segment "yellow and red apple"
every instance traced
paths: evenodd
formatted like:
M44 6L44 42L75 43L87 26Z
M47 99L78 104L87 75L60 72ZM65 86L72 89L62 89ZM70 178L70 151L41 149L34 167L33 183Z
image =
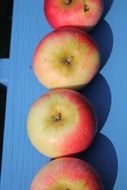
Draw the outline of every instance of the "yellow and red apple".
M96 133L97 127L97 122L95 114L92 108L84 96L77 92L72 90L67 90L64 89L60 90L54 90L47 93L38 99L32 106L29 113L28 118L27 125L28 135L32 144L33 144L35 148L43 154L49 157L59 157L67 155L71 155L85 150L90 146Z
M56 28L66 26L71 26L85 29L86 31L91 29L97 24L101 17L103 12L104 6L103 0L45 0L44 3L44 8L46 17L51 26L56 29Z
M76 158L66 157L67 158L62 158L56 159L52 161L41 170L39 172L35 177L31 185L30 190L104 190L103 184L98 174L95 170L94 168L84 161Z
M52 32L45 36L39 44L36 49L33 59L33 69L38 80L45 86L50 89L65 88L76 89L88 84L91 81L98 71L100 66L100 54L97 46L93 40L89 35L82 31L78 29L73 29L69 28L67 29L63 28Z

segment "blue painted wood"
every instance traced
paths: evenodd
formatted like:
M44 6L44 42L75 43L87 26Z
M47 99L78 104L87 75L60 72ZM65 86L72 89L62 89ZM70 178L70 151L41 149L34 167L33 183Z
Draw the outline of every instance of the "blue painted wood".
M8 78L9 64L9 59L0 59L0 83L4 84L6 87L8 82Z
M81 93L85 94L95 109L97 114L99 125L99 129L97 137L92 145L86 153L82 153L79 157L91 163L97 170L102 178L106 190L122 190L126 189L127 183L126 177L127 175L127 164L126 159L127 155L126 146L127 122L126 117L127 111L126 106L127 88L126 86L127 76L126 72L127 68L126 44L127 36L127 31L126 12L127 2L122 3L120 0L105 0L105 15L101 22L91 34L99 44L102 56L102 69L95 79L88 87L81 90ZM27 136L26 127L26 120L29 109L34 100L47 91L47 89L39 84L35 77L31 68L33 52L40 39L46 35L51 29L46 20L42 11L42 6L43 2L40 0L37 1L33 0L14 0L14 6L13 21L9 72L6 116L4 138L3 157L1 175L1 190L28 190L32 179L38 170L50 160L37 152L30 143Z

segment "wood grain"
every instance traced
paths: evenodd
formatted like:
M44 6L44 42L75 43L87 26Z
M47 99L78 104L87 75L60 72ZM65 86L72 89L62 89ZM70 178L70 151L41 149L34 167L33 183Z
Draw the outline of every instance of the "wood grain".
M43 156L35 150L28 140L26 128L26 121L28 112L30 107L34 100L48 90L39 84L34 75L31 68L33 52L40 39L43 37L50 28L45 21L44 15L42 15L42 1L26 0L18 1L20 0L14 0L14 10L13 15L11 47L10 54L9 74L8 81L7 107L6 112L6 116L4 136L3 156L1 176L1 190L28 190L30 185L31 180L36 173L44 164L48 162L48 159Z

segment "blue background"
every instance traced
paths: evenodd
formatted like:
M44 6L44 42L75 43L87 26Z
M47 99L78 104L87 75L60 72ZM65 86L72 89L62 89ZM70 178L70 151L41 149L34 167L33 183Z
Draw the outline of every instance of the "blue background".
M121 0L105 0L105 9L103 17L100 22L93 31L90 32L100 47L102 58L102 64L100 72L88 86L80 91L83 94L88 98L96 111L99 125L98 133L91 147L85 152L77 156L89 162L99 173L103 181L106 190L125 190L127 185L127 112L127 84L126 86L127 78L127 17L127 1ZM34 75L31 67L32 63L32 56L36 46L41 39L43 37L52 30L48 24L43 14L43 2L40 0L15 0L14 3L12 32L10 59L8 60L0 60L0 64L8 62L8 87L6 111L6 115L4 136L3 157L1 173L1 190L28 190L31 182L38 170L48 163L49 159L37 152L30 143L27 136L26 127L26 121L28 112L31 105L37 98L47 91L47 89L39 84Z

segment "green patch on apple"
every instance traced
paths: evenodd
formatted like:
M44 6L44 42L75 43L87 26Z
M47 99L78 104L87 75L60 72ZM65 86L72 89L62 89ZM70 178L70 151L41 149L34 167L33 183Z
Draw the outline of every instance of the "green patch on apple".
M50 89L63 88L76 89L86 85L91 81L98 71L100 66L100 53L98 48L96 44L92 38L87 34L81 30L68 28L64 28L50 33L40 42L35 51L33 62L33 69L36 76L40 83Z
M60 89L58 90L54 90L49 92L38 99L32 106L29 112L27 123L27 129L29 138L31 142L37 150L43 154L49 157L58 157L73 154L87 149L92 142L96 133L97 127L97 122L96 117L94 111L90 105L86 98L79 93L75 91L64 89Z
M71 181L67 179L64 179L64 181L61 177L61 179L55 181L55 182L52 186L47 189L48 190L89 190L87 186L84 181Z

